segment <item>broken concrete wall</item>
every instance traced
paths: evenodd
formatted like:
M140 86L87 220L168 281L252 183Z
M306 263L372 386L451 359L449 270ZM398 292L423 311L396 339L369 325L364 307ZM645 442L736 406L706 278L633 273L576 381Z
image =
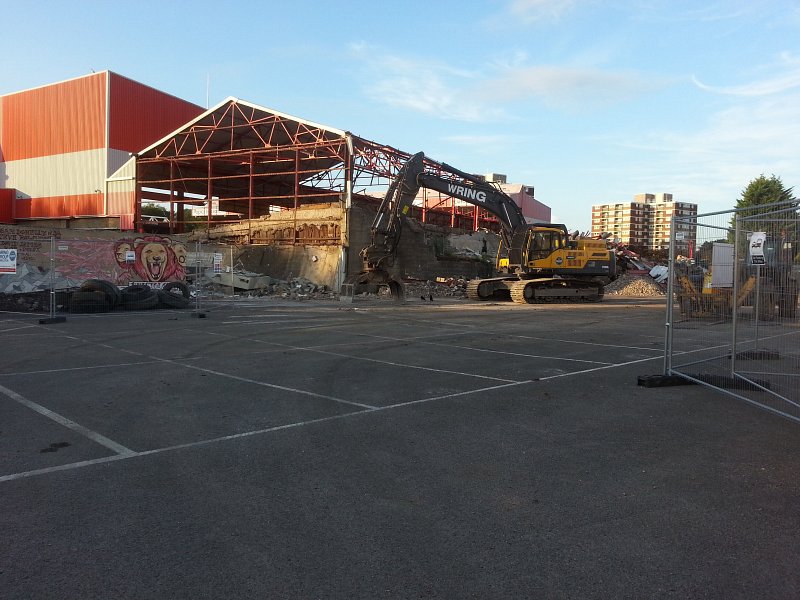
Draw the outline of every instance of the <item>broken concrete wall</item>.
M287 281L297 278L302 278L331 289L339 289L340 267L342 252L341 246L316 246L308 245L296 246L274 245L249 246L238 246L235 251L235 268L242 268L246 271L268 275L274 278Z
M277 279L286 280L301 277L320 285L336 289L340 286L342 275L342 254L343 242L346 238L345 225L345 212L339 202L299 207L296 211L292 209L270 214L258 219L219 226L209 231L195 231L190 236L190 240L197 240L204 244L212 244L216 242L236 244L234 268L266 275ZM228 259L225 251L223 260L226 265Z
M201 230L191 233L189 240L210 241L222 241L227 243L248 244L305 244L318 246L331 245L342 245L344 238L344 221L346 214L340 203L327 203L299 207L297 210L292 209L284 210L266 215L261 218L216 226L209 231Z
M394 265L391 271L393 276L404 279L415 279L432 280L438 277L466 278L467 279L491 276L500 236L491 232L464 232L422 223L413 219L407 219L403 228ZM350 244L347 266L350 275L363 269L359 251L370 243L370 229L376 213L374 206L363 203L355 203L348 216ZM486 252L482 253L484 240L486 240Z

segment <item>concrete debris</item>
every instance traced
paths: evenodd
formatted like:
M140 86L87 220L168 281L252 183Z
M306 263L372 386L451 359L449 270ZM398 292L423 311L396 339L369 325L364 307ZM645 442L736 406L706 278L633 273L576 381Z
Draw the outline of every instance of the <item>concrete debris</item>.
M242 276L236 271L233 278L235 296L244 298L269 297L298 300L329 299L336 299L339 295L326 286L317 284L303 277L297 277L286 280L282 280L263 275L253 274ZM231 276L226 278L208 277L200 281L201 297L223 298L231 295ZM258 287L250 287L257 281Z
M669 267L662 265L656 265L649 271L649 275L658 283L664 283L667 281L669 274Z
M616 280L605 287L605 295L641 297L651 297L664 296L666 292L665 286L657 282L652 278L647 275L641 275L623 274Z
M274 281L271 277L247 271L242 271L236 270L233 272L214 273L212 269L206 270L206 276L211 282L224 287L233 287L240 290L257 290L265 288Z
M439 277L434 281L405 281L405 296L410 299L419 298L426 301L432 301L436 298L448 298L453 299L466 298L466 288L468 280L461 278L460 279Z

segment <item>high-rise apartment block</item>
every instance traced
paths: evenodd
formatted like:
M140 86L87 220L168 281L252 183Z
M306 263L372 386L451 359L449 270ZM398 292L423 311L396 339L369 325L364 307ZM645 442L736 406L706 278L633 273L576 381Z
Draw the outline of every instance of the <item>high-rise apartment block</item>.
M652 250L665 250L669 248L671 229L671 220L673 216L688 217L697 215L697 205L692 203L674 202L672 194L666 193L651 194L647 193L634 195L634 202L592 205L592 234L597 235L607 232L616 240L631 247ZM695 228L689 224L677 223L676 237L688 246L693 245Z

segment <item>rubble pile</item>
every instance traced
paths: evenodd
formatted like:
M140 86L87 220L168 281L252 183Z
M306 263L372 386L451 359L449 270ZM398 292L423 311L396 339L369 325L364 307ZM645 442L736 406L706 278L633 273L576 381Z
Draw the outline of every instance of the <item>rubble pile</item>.
M10 294L0 293L0 311L19 312L43 312L49 309L50 295L49 291L39 291L41 292L18 293Z
M616 280L605 287L605 295L644 297L664 296L666 293L665 287L657 282L648 275L641 275L623 274Z
M261 275L258 281L258 287L247 289L238 286L235 278L233 287L235 295L246 298L269 297L298 300L319 299L335 299L339 296L327 286L317 284L303 277L294 277L287 280L283 280ZM231 297L231 286L213 280L209 283L201 284L201 295L208 297Z
M72 290L78 289L80 282L64 277L57 272L51 276L51 272L38 267L22 264L17 266L17 272L13 274L6 274L0 275L0 311L23 312L44 312L50 309L51 295L51 287L56 290L55 297L57 308L61 309Z
M437 281L419 281L413 280L404 282L405 292L405 296L409 298L419 298L427 300L431 297L436 298L449 298L453 299L466 298L466 288L468 281L462 278L457 279L453 278L437 278Z
M318 285L309 280L302 277L297 277L287 281L283 280L274 280L265 290L264 295L274 295L284 298L299 300L314 299L333 299L337 297L336 293L324 285Z

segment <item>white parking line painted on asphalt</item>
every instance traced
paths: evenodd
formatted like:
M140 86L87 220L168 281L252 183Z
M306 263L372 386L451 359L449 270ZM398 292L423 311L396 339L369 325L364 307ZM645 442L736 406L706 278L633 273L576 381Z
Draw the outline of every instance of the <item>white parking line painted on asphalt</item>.
M249 324L272 325L278 325L302 322L307 322L312 319L281 319L279 320L274 320L270 321L260 320L236 321L222 321L221 324L226 325L240 325Z
M264 317L274 318L278 318L296 316L296 315L285 314L275 313L263 313L265 314L231 315L228 316L229 319L248 319ZM307 319L314 319L318 318L318 315L312 315Z
M193 365L189 365L172 359L163 359L156 357L151 357L158 361L195 370L222 377L273 389L290 392L322 399L330 400L335 402L368 409L374 409L375 407L366 404L350 401L335 397L275 384L260 381L248 378L225 373L206 368Z
M135 453L130 449L108 438L40 405L1 385L0 386L0 393L15 401L63 426L68 428L113 451L121 455L127 455Z
M583 363L605 365L611 365L614 364L602 361L597 361L559 357L550 355L540 355L521 353L499 350L495 350L465 346L422 341L423 344L468 350L479 352L512 356L527 358L534 358L558 361L576 362Z
M417 370L456 375L467 377L497 381L509 383L516 383L516 381L508 379L450 370L439 369L405 363L401 363L334 352L312 347L304 347L267 341L253 338L240 338L227 334L217 333L213 335L224 336L243 341L269 345L292 350L309 352L345 358L352 360L362 361Z
M66 464L1 476L0 477L0 482L12 481L29 477L62 471L72 470L93 465L123 460L137 456L137 453L133 452L129 454L116 454L111 456L95 459Z
M565 358L549 355L538 355L480 348L428 341L426 337L404 338L396 338L384 336L371 336L368 334L362 334L371 337L375 337L383 340L392 341L417 341L423 344L435 346L443 346L449 348L455 348L469 350L479 352L493 353L528 358L539 358L551 360L556 360L604 365L612 365L613 363L580 359ZM470 334L474 336L475 332L464 332L452 335L463 335ZM437 335L430 336L435 339L443 336ZM307 349L314 349L318 347L310 347Z
M344 354L322 350L318 346L309 348L251 339L217 332L205 331L205 335L226 337L240 341L251 341L279 348L318 353L356 360L364 360L407 369L415 369L494 380L501 383L487 387L398 403L379 407L362 404L324 395L267 383L192 365L185 364L185 360L194 360L201 357L193 357L189 359L163 359L113 346L107 343L94 342L70 336L64 337L146 358L148 362L128 363L132 365L159 362L196 370L253 384L344 403L360 409L336 415L303 421L215 438L138 452L117 445L126 452L106 457L8 475L0 476L0 482L107 463L133 458L210 445L232 440L346 418L352 416L401 408L434 401L466 396L483 392L528 384L533 382L566 377L661 359L661 355L622 363L603 363L596 361L582 361L578 359L562 359L552 356L540 356L474 348L467 346L454 346L425 340L430 336L420 336L423 338L395 338L358 333L376 339L399 341L418 341L430 345L527 357L590 363L597 366L587 369L522 381L517 381L418 366L370 358L362 358ZM282 332L300 329L339 329L347 324L330 322L325 325L306 326L282 328ZM461 335L460 331L436 334L429 337L448 337L452 335ZM530 338L602 346L591 342L572 342L568 340L552 340L548 338ZM618 346L624 348L652 351L655 349ZM482 328L475 328L469 334L481 333ZM237 320L232 323L244 324L248 321ZM306 319L292 319L296 322L309 321ZM288 320L281 320L274 323L286 324ZM0 387L0 391L16 392ZM105 368L101 367L79 367L76 369L87 368ZM67 422L72 422L49 411ZM442 322L426 321L440 325ZM421 324L422 320L411 324Z
M530 383L534 380L526 380L478 389L459 392L427 398L399 403L379 408L379 410L398 408L445 399L468 395L473 393L491 391Z
M324 350L299 347L288 345L284 345L286 348L345 358L349 359L405 368L439 373L456 375L481 379L485 379L510 383L517 383L516 381L503 378L481 375L470 373L441 369L391 361L382 360L373 358L363 357L340 353ZM251 340L249 341L259 342L259 340Z
M320 423L343 419L358 415L388 411L394 409L477 393L530 383L530 381L511 383L410 401L379 407L370 407L363 410L302 421L214 438L139 452L131 451L127 454L101 458L0 476L0 483L51 473L82 468L95 465L113 462L120 460L155 455L179 450L196 448L213 444L285 430L307 426Z
M103 369L124 367L155 364L160 363L160 360L152 360L113 364L73 367L69 367L53 369L14 372L0 373L0 377L56 373ZM206 357L190 357L180 359L185 361L196 360L201 360Z
M29 329L38 327L38 325L24 325L16 327L4 328L0 329L0 333L5 333L18 330Z
M622 349L641 350L646 351L663 353L663 343L661 343L661 347L657 348L651 347L645 347L611 344L595 342L588 342L562 339L538 337L528 336L516 334L509 334L509 337L561 343L602 347Z

